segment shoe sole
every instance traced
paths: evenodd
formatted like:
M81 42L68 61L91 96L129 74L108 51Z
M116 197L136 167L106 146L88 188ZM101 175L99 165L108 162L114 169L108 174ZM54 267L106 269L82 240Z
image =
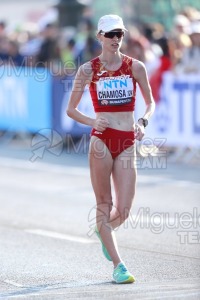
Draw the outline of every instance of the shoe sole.
M120 282L116 281L114 281L118 284L123 284L130 283L134 283L135 281L136 280L132 277L129 277L127 280L123 281L118 281Z

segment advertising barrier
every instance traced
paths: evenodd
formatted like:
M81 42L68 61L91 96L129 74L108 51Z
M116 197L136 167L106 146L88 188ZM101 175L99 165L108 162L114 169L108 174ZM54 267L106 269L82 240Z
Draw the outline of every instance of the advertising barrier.
M83 124L75 122L73 119L69 118L66 114L66 110L70 95L72 89L74 77L66 77L64 78L54 78L53 83L53 119L54 129L58 131L58 132L62 134L64 133L69 134L69 133L73 136L77 137L81 137L82 135L91 131L91 128ZM90 96L88 87L86 87L79 105L78 108L81 112L92 117L95 117L95 113L93 111L92 101Z
M52 77L48 70L41 68L12 68L8 66L4 66L0 68L0 130L20 131L35 132L47 128L51 128L63 135L70 134L74 137L80 137L84 134L90 132L92 128L76 122L66 115L66 110L74 79L73 77ZM147 128L145 137L154 140L163 140L166 146L171 146L176 147L180 146L185 147L200 147L200 74L176 75L170 72L165 72L163 79L163 83L161 87L161 98L151 119ZM84 114L95 117L88 87L85 90L79 106L80 111ZM143 115L145 108L145 104L138 87L137 89L135 116L136 120Z
M161 89L161 98L152 117L146 130L146 136L153 140L162 140L168 146L191 146L200 147L200 75L183 75L177 76L170 72L166 72L164 75L163 82ZM71 89L70 85L62 83L63 94L63 98L58 109L60 116L57 117L59 124L59 129L64 132L70 133L73 135L80 135L91 130L86 125L79 124L66 116L66 109ZM81 112L92 117L94 116L92 104L88 88L86 88L83 95L79 108ZM139 89L137 86L137 91L135 115L136 120L143 115L145 108L145 104ZM69 88L64 92L64 85Z
M27 68L6 66L2 66L0 69L0 130L15 131L35 132L43 128L48 128L52 126L51 92L51 83L52 79L48 70L41 68Z
M155 138L162 138L166 140L166 145L171 146L196 147L200 147L200 75L184 75L178 76L168 72L164 74L163 83L161 90L161 98L159 103L158 103L154 114L150 120L146 133L148 135Z

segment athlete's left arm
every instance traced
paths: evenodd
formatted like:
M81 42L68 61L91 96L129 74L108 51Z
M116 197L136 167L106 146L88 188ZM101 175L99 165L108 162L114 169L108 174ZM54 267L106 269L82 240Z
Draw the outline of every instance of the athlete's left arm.
M145 102L146 104L146 109L144 115L142 116L141 117L145 119L149 119L153 113L155 109L155 101L154 101L151 89L148 78L146 69L143 63L139 61L135 60L133 62L132 68L132 72L135 79L139 85L141 91Z

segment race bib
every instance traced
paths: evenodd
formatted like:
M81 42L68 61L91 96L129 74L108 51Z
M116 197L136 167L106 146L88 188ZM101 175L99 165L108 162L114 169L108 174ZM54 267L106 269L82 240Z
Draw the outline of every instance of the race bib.
M98 82L97 83L97 96L99 105L105 105L103 106L110 105L121 105L129 103L132 101L133 93L133 81L130 75L120 75L122 76L100 78Z

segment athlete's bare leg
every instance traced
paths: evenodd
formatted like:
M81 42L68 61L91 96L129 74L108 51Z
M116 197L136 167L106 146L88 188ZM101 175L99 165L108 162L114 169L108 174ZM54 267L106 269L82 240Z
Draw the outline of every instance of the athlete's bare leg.
M111 231L112 231L112 227L109 225L110 219L110 213L112 209L111 179L111 177L113 166L113 160L111 155L103 141L94 136L91 137L89 155L91 180L94 191L96 198L97 208L96 212L96 216L97 226L101 236L103 242L106 248L112 259L115 268L121 260L118 252L115 246Z
M115 191L115 197L116 195L115 204L110 215L110 224L113 229L119 226L128 218L131 208L135 193L136 177L137 174L135 164L135 146L131 146L120 154L114 161L112 173Z

